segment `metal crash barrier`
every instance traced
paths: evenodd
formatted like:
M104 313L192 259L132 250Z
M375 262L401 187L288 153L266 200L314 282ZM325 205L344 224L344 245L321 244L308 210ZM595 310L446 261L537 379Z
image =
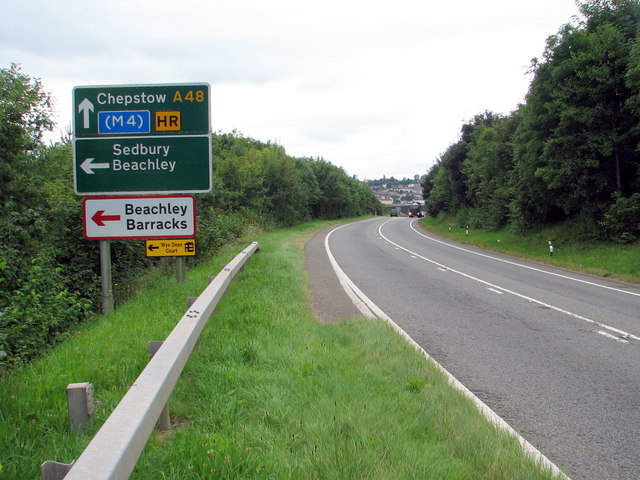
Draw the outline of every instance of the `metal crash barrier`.
M254 242L237 255L210 283L181 319L78 459L71 466L67 474L59 477L68 480L117 480L129 478L190 355L199 336L231 281L242 268L246 262L259 248L258 242Z

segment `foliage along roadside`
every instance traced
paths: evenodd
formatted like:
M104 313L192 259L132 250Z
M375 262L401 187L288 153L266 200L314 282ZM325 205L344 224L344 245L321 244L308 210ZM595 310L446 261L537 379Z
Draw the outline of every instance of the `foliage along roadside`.
M640 5L637 0L590 0L579 7L583 17L575 23L562 26L556 35L550 36L542 59L533 59L531 67L533 78L525 102L508 116L487 112L477 115L462 127L460 140L446 150L422 181L423 195L429 214L435 217L441 212L456 216L460 225L497 229L507 226L518 233L570 220L576 225L578 238L589 241L635 242L640 237Z
M41 139L43 132L53 128L52 100L44 91L41 82L24 74L17 65L0 70L0 367L29 360L51 344L59 340L100 307L100 272L98 243L84 240L82 230L81 198L74 194L72 174L72 145L68 135L56 144L45 146ZM196 238L198 255L191 263L200 261L235 239L248 229L261 230L293 225L313 219L334 219L366 214L383 208L367 186L322 158L293 158L279 145L247 138L235 131L229 134L217 133L213 135L214 174L212 192L197 196L198 233ZM111 241L115 301L119 304L134 291L141 273L150 268L163 268L168 262L145 258L141 241Z

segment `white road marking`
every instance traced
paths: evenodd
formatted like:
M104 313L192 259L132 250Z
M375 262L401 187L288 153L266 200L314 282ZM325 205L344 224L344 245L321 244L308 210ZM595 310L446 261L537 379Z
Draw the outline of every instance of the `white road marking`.
M616 341L624 344L629 343L628 341L622 338L615 336L603 331L597 331L597 333L606 337L612 339Z
M382 227L388 222L384 222L378 227L379 234L391 244L399 248L441 268L445 268L450 271L464 277L483 284L491 288L497 289L536 304L542 306L583 321L596 325L601 328L609 330L625 337L640 341L640 337L631 334L615 327L609 326L583 316L561 308L527 296L508 289L494 284L446 266L410 250L388 239L382 232ZM482 254L477 254L483 256L487 256Z
M504 292L501 291L493 288L488 288L488 290L501 295L504 295Z
M338 277L340 283L346 293L360 312L365 316L369 318L375 318L375 314L370 309L354 292L351 287L352 283L340 268L332 254L329 245L329 238L333 232L348 225L348 224L333 230L325 237L325 248L332 266Z
M415 219L410 225L413 231L419 235L432 241L440 244L476 255L498 261L523 268L554 276L581 283L626 294L640 297L640 293L632 292L617 288L592 282L585 280L572 277L526 265L474 251L455 245L433 238L418 231L414 226Z
M399 326L389 317L356 286L340 267L333 256L329 246L329 237L337 230L350 224L346 224L332 230L325 238L325 248L332 266L343 288L359 310L367 317L378 317L386 322L402 337L447 377L449 384L473 402L476 407L484 417L494 425L514 437L519 443L525 453L542 467L550 471L554 476L569 480L567 476L551 461L517 432L507 423L432 357Z

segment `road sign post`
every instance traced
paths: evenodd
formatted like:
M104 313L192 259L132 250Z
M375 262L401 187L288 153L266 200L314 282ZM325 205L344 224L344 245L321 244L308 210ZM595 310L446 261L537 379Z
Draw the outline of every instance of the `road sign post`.
M101 277L102 306L103 308L103 314L106 315L112 312L114 308L114 301L112 285L111 253L111 242L107 240L100 240L100 251Z
M210 85L205 83L178 84L86 86L73 88L73 171L75 192L79 195L105 195L98 198L85 198L83 205L84 238L101 241L101 265L103 281L103 305L105 313L112 309L111 266L108 241L114 239L184 238L196 236L195 197L169 194L203 193L212 190L212 164L210 114ZM135 195L140 194L166 195L157 197L145 196L116 197L112 195Z

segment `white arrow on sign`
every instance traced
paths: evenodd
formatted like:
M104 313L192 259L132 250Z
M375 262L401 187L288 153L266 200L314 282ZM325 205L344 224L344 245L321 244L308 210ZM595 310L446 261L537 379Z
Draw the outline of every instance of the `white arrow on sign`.
M93 163L94 158L86 158L80 166L85 173L90 174L95 174L94 169L110 169L110 163Z
M94 111L94 104L86 98L79 104L78 110L79 114L81 111L83 114L83 128L89 128L90 120L89 113Z

